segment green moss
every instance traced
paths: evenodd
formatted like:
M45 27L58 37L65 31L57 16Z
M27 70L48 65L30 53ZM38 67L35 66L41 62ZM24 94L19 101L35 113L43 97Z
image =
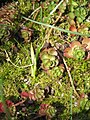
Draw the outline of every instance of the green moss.
M85 97L78 99L72 90L72 88L68 74L66 69L63 64L63 68L58 66L58 57L56 51L58 47L59 51L63 57L63 50L67 47L67 43L73 41L77 40L82 40L82 36L77 36L71 37L69 33L68 34L53 29L48 42L50 42L52 46L55 50L51 50L47 52L42 54L42 63L49 68L49 71L41 69L41 63L40 56L37 56L38 60L37 61L37 69L36 78L31 76L31 67L24 68L20 66L31 65L31 52L30 48L31 44L31 40L32 42L35 54L37 54L38 48L44 44L47 40L47 38L50 28L38 25L31 22L25 21L22 18L22 14L33 19L37 21L41 21L50 24L54 24L56 20L59 15L58 13L63 13L55 26L62 28L69 29L70 25L68 21L68 14L71 20L76 16L76 25L77 29L79 29L81 33L84 33L84 30L85 29L87 34L89 31L89 26L90 28L89 22L86 21L86 16L88 19L88 7L89 3L85 0L83 2L77 0L75 3L74 1L66 3L65 1L61 4L55 12L50 16L50 13L60 1L55 1L51 2L50 0L37 2L36 0L33 4L30 0L19 0L17 10L19 14L14 18L11 16L14 20L10 25L10 29L8 26L3 26L0 30L0 44L1 42L0 51L0 76L3 77L3 85L4 93L7 100L13 95L17 99L15 102L20 98L21 99L18 90L27 91L33 90L35 92L35 96L37 100L30 106L27 102L27 106L25 113L20 110L20 115L24 118L26 117L25 115L27 114L27 119L32 119L32 111L34 111L36 116L38 112L39 105L42 103L46 103L52 105L48 111L52 118L52 120L59 119L66 120L70 120L71 115L70 110L71 112L71 104L72 106L72 114L73 119L78 120L83 120L83 118L88 119L90 113L88 112L90 104L89 100L90 88L90 60L84 60L85 53L82 49L76 48L73 54L77 58L76 60L65 58L67 65L69 68L70 72L75 88L79 95L85 94ZM21 38L19 34L20 30L24 25L28 28L33 30L33 35L31 39L30 37L30 42L26 43ZM22 34L22 38L29 39L28 33L24 31ZM5 49L10 59L14 64L6 60ZM13 49L12 45L16 45L16 53ZM15 119L19 119L16 112ZM43 7L38 10L40 11L36 10L36 9L41 6ZM88 28L87 30L84 28L83 30L83 26L85 26ZM34 12L31 16L31 11ZM78 8L80 4L81 8ZM54 66L51 69L50 66ZM85 112L89 114L87 116ZM71 101L71 96L72 98L72 104ZM9 37L9 32L11 33ZM1 23L1 18L0 21Z

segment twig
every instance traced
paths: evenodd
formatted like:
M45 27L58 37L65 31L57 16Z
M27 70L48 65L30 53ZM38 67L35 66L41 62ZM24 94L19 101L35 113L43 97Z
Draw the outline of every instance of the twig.
M50 15L54 14L53 13L53 11L54 13L59 6L60 6L63 1L64 0L60 1L58 5L50 12ZM49 32L47 36L47 41L49 41L49 38L51 33L53 29L52 27L49 31ZM54 27L56 23L57 23L61 16L61 12L60 14L53 25Z
M32 18L31 17L36 11L35 17L34 15L34 20L35 20L39 12L39 9L41 9L41 6L39 7L33 11L30 15L29 17L28 15L28 18ZM25 20L21 25L25 24L27 22L26 18Z
M77 92L73 83L73 80L70 72L66 62L64 58L59 51L58 52L62 59L67 71L68 75L70 79L70 82L72 86L74 92L78 98L80 98L79 94ZM56 49L57 49L57 48L56 47Z
M62 3L64 0L61 0L57 5L50 13L51 16Z
M13 105L14 106L16 107L17 106L25 102L25 100L23 100Z
M36 120L38 118L42 117L44 115L37 115L36 117L32 118L32 120Z
M54 24L55 25L57 23L61 16L61 13L56 20ZM48 40L49 38L49 37L53 29L54 28L51 28L48 34Z
M63 61L67 71L68 75L70 79L70 82L74 91L74 92L78 98L80 98L79 94L77 92L73 83L72 77L70 73L69 69L66 62L64 58L62 56Z
M51 33L53 29L54 28L51 28L48 33L47 37L47 41L49 41L49 38ZM61 16L61 14L60 14L53 25L54 27L56 23L57 23Z
M9 56L6 50L5 49L6 56L6 60L11 63L14 67L23 68L31 67L33 64L22 66L18 66L11 61Z
M34 17L34 21L35 20L39 12L39 10L38 10L35 15ZM29 27L31 28L33 24L33 22L32 22Z
M41 6L39 7L33 11L29 17L27 18L29 18L36 12L40 9L41 9Z

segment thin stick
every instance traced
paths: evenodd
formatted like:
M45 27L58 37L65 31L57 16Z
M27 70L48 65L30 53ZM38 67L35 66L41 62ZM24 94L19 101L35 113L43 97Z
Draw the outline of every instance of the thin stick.
M77 92L73 83L73 80L70 72L66 62L65 60L59 51L58 52L62 59L67 71L68 75L70 79L70 82L72 86L74 92L78 98L80 98L79 94ZM56 47L56 49L57 49L57 48Z
M61 0L57 5L50 13L51 16L62 3L64 0Z
M71 98L70 103L70 120L72 120L72 106L73 108L72 103L72 98L73 92L73 88L71 88L71 92L70 97Z
M49 38L51 33L53 29L54 28L51 28L48 33L47 37L47 41L49 41ZM54 27L55 25L59 20L61 16L61 14L60 14L53 25Z
M14 106L16 107L17 106L24 103L26 101L24 100L21 101L13 105Z
M69 70L66 62L64 58L62 56L63 61L67 71L69 78L70 78L70 82L74 91L74 92L78 98L80 98L79 94L77 92L73 83L73 81Z
M39 7L32 12L30 16L28 16L28 18L32 18L31 17L36 11L35 17L34 15L34 20L35 20L40 10L38 9L41 9L41 6ZM27 22L26 18L25 20L21 25L25 24Z
M35 20L37 16L40 11L38 10L35 15L34 17L34 21ZM33 22L32 22L29 27L31 28L33 24Z
M6 60L11 63L14 67L23 68L31 67L33 64L22 66L18 66L11 61L8 54L6 50L5 49L6 56Z
M36 12L40 9L41 9L41 6L39 7L33 11L29 17L27 18L29 18Z

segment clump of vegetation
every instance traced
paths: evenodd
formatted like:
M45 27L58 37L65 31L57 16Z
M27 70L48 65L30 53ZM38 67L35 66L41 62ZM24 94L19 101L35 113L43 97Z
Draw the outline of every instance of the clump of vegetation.
M0 119L3 120L7 118L9 120L13 119L14 120L26 119L29 120L44 120L42 119L49 120L61 119L74 120L89 120L90 116L90 63L90 22L89 17L90 9L90 3L86 0L79 1L71 0L56 0L53 1L49 0L20 0L7 3L0 8L0 70Z
M52 47L50 43L45 43L47 44L47 48L43 48L45 49L41 50L40 54L41 64L42 69L47 72L47 74L53 78L58 78L59 76L59 79L62 75L64 70L64 66L62 60L62 59L57 50L53 47Z

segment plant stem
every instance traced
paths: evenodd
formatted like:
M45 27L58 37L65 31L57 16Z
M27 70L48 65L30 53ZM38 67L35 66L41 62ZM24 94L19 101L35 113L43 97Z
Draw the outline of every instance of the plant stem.
M74 92L79 99L80 97L75 88L73 82L72 77L70 73L69 69L66 62L64 58L63 57L63 61L67 71L68 75L70 79L70 82L72 86Z
M35 20L37 16L40 11L38 10L34 16L34 20ZM29 27L31 28L33 24L33 22L32 22Z
M64 0L61 0L57 5L50 13L51 16L62 3Z
M47 41L49 41L49 38L51 33L53 29L54 28L51 28L48 33L47 37ZM53 25L54 27L55 25L59 20L61 16L61 14L60 14Z
M30 18L35 12L36 14L34 16L34 20L35 20L41 8L42 11L41 5L40 7L39 7L32 12L30 16L27 17ZM26 20L21 24L23 25L28 21ZM34 23L30 24L29 28L30 26L31 28L33 24Z
M23 68L31 67L33 64L22 66L18 66L11 61L8 54L6 50L5 49L6 56L6 60L11 63L14 67Z
M71 88L71 92L70 97L71 98L70 105L70 120L72 120L72 98L73 92L73 88Z
M21 101L13 105L15 106L15 107L19 105L24 103L26 101L24 100Z

